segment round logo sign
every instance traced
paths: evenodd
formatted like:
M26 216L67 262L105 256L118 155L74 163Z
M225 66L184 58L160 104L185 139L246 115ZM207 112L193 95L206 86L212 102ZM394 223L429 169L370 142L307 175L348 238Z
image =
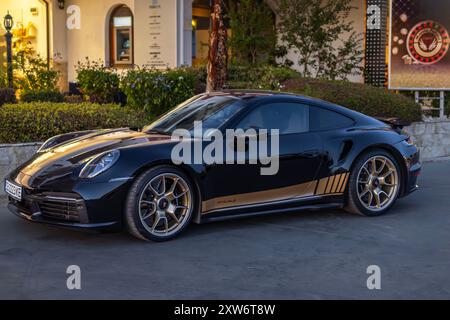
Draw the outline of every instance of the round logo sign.
M407 47L409 55L416 61L422 64L426 64L428 65L433 64L439 61L447 54L449 47L449 34L445 27L438 23L430 20L419 23L412 28L407 37Z

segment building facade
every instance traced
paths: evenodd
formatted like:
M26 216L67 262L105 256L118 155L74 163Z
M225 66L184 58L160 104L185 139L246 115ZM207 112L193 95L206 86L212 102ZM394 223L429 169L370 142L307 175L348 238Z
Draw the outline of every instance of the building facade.
M31 44L41 56L52 60L55 67L61 72L62 78L61 85L64 91L68 88L68 83L76 80L75 65L87 57L91 60L99 60L122 71L133 66L149 66L162 68L205 63L208 50L208 38L210 7L210 0L1 0L0 5L0 13L2 17L9 11L14 18L14 37L15 45ZM380 48L380 44L386 46L386 30L384 25L377 29L369 29L367 16L375 5L381 4L387 6L387 0L353 0L354 10L349 18L354 22L355 31L364 35L364 44L367 48L365 59L366 66L375 67L371 72L382 77L385 69L385 48ZM0 28L0 62L4 65L5 57L4 30ZM273 10L276 17L275 0L266 0ZM363 76L356 76L351 81L364 82ZM294 52L290 52L288 58L293 61L297 61ZM384 83L385 79L377 79L380 83ZM294 68L299 68L295 63Z

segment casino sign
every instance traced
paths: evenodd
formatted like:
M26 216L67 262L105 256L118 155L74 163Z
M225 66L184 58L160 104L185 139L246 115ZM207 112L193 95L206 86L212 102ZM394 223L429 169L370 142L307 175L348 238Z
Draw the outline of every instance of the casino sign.
M428 65L434 64L444 58L448 51L450 43L449 34L445 27L435 21L427 20L419 23L414 26L409 33L407 39L407 47L409 55L417 62L421 64Z

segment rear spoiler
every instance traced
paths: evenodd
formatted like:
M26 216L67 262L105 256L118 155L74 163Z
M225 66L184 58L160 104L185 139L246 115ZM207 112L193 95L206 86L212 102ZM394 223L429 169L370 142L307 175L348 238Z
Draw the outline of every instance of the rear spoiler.
M376 119L383 122L387 124L398 133L402 133L402 129L406 126L408 126L412 123L398 118L389 118L377 117Z

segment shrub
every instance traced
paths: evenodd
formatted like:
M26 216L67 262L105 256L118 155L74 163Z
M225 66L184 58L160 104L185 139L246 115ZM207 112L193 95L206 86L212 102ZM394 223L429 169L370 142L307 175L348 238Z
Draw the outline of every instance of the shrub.
M76 67L78 85L80 90L86 99L94 103L111 103L116 101L119 91L119 85L120 81L119 77L114 70L105 67L101 61L90 61L87 57L84 62L79 61Z
M143 68L143 69L130 70L121 81L121 89L127 98L127 104L134 108L144 110L152 116L158 116L194 95L195 77L194 69L181 68L164 71Z
M284 82L284 90L290 92L301 94L322 99L363 113L370 116L379 117L397 117L407 121L421 121L421 110L419 105L412 99L408 97L390 92L386 89L373 87L371 86L343 81L333 81L304 78L297 78L295 79L290 79Z
M141 127L147 124L150 120L146 115L139 111L121 107L117 105L103 105L86 103L78 104L56 103L25 103L13 105L11 104L6 104L0 108L0 143L15 143L22 142L43 141L52 136L64 133L83 130L106 128L129 127Z
M64 98L64 96L58 91L26 91L21 94L20 98L21 102L63 102Z
M58 71L52 70L47 60L39 56L31 46L26 46L14 54L14 60L15 84L20 92L52 92L57 91Z
M255 89L280 90L284 81L288 79L299 77L299 74L294 70L287 67L266 65L254 66L231 65L229 68L229 87L236 89L240 88L245 89Z
M0 106L1 106L6 103L16 103L16 101L15 90L11 88L0 88Z

